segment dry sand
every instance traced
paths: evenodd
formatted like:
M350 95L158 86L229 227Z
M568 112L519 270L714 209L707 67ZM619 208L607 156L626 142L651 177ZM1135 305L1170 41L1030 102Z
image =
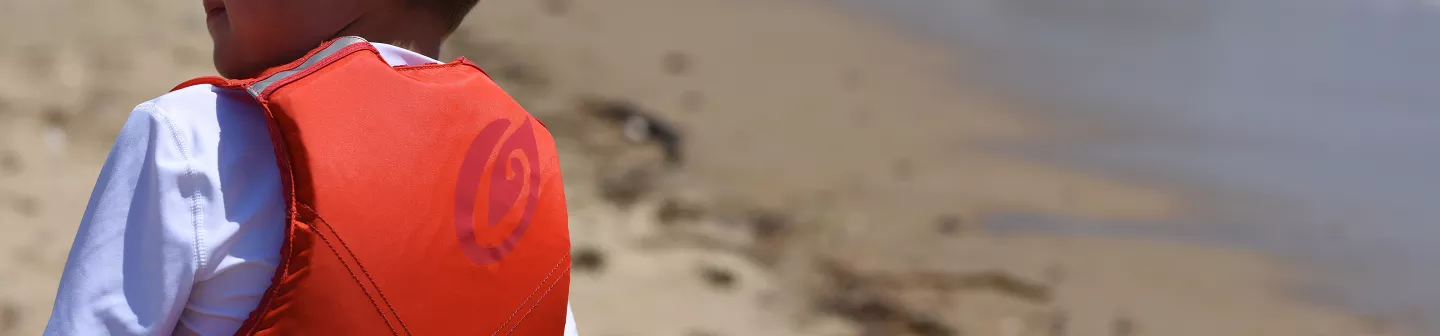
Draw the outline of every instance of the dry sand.
M1171 192L979 150L987 142L1054 136L1058 131L1018 117L1013 104L986 99L982 88L967 86L960 52L913 39L891 27L820 2L796 0L618 0L485 1L451 42L446 56L464 55L480 63L560 137L577 254L572 301L584 335L1293 335L1386 335L1398 327L1302 301L1290 293L1304 276L1264 256L1226 248L1129 239L987 234L982 219L989 214L1022 212L1088 219L1163 219L1184 208L1185 200ZM71 238L109 144L130 107L187 78L209 73L208 46L198 2L55 0L0 3L0 230L0 335L37 334L43 327Z

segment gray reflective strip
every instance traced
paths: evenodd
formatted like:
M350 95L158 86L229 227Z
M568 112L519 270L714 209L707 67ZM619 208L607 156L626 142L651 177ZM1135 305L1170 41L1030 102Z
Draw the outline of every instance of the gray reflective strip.
M331 44L322 50L314 54L299 65L292 69L275 73L270 76L251 85L248 89L249 93L254 97L259 98L261 92L273 84L288 77L304 70L318 62L332 55L342 49L350 45L367 41L362 38L353 36L348 36L337 39Z

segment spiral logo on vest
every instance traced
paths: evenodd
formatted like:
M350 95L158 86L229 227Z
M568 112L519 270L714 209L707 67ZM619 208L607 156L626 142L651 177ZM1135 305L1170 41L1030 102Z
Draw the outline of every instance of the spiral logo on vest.
M531 119L527 117L516 129L510 132L511 120L501 118L486 125L471 143L461 167L455 193L455 226L461 250L473 262L484 265L499 262L512 252L531 224L538 201L539 173L538 150ZM482 224L476 220L483 220L486 240L494 243L477 242L477 227ZM513 228L507 233L493 233L510 225L502 225L513 223ZM477 214L476 210L484 210Z

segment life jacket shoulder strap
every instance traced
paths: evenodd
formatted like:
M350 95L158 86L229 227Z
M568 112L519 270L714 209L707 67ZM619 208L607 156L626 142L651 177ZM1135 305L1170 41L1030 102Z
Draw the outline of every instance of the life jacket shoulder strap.
M313 50L303 57L287 65L274 68L267 74L263 74L245 85L245 90L262 103L266 101L270 93L279 88L327 65L354 52L361 51L369 51L377 58L382 59L378 51L363 38L354 36L348 36L335 39Z
M263 103L273 90L302 77L310 72L314 71L335 60L357 51L369 50L378 58L380 53L363 38L352 36L348 36L332 40L311 51L304 56L288 64L269 69L254 78L233 80L215 76L205 76L188 80L171 89L173 91L196 85L208 84L225 88L243 90L259 101Z

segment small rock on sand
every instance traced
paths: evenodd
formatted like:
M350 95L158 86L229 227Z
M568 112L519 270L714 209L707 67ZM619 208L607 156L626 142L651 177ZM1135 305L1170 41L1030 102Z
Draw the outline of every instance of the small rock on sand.
M909 160L903 159L892 162L890 171L893 178L898 181L910 181L913 176L914 170L914 164Z
M22 310L18 305L11 302L0 302L0 334L8 335L14 332L14 329L18 328L22 317Z
M685 53L677 51L673 51L664 55L663 68L667 74L679 76L688 73L692 65L692 61L689 55Z
M584 272L595 273L602 272L606 263L606 258L603 252L595 248L587 247L582 247L576 249L573 253L573 266L577 271Z
M22 195L11 201L11 205L12 209L23 216L30 217L34 217L38 215L40 206L38 201L32 197Z
M940 233L948 235L956 234L966 229L966 222L962 216L951 214L939 216L936 221L936 230Z
M544 0L542 4L546 13L551 16L562 16L570 11L572 4L570 0Z
M612 174L603 178L601 182L601 196L606 200L618 206L629 207L651 192L655 189L655 172L643 169L628 169L616 174Z
M1112 323L1112 336L1132 336L1136 335L1136 327L1134 321L1126 317L1122 317L1115 319Z
M727 269L717 266L709 265L702 268L701 272L702 276L706 283L718 289L727 290L733 288L736 282L736 278L733 272Z
M704 209L699 205L676 198L668 198L662 202L660 208L657 212L657 218L663 224L673 224L680 221L695 220L701 218L705 213Z
M23 162L18 155L9 151L0 151L0 176L14 175L23 172L24 168Z
M680 104L683 111L693 113L697 113L702 110L704 103L704 96L701 92L693 90L683 92L680 98Z

